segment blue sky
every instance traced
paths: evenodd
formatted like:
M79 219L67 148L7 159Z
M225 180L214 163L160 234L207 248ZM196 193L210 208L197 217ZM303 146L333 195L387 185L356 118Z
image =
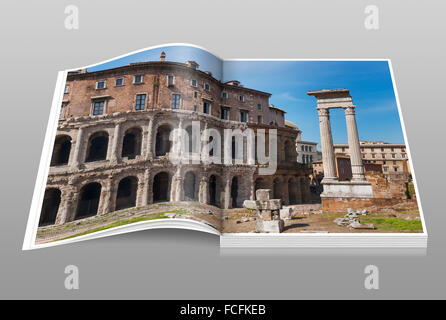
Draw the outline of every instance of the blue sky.
M165 60L182 62L193 60L200 64L200 69L204 71L211 71L216 78L223 81L238 80L246 87L271 93L270 103L287 111L286 118L296 124L302 131L302 140L320 142L318 117L315 98L305 94L309 90L349 88L356 107L356 116L360 140L378 140L393 143L404 143L404 137L402 131L388 63L384 61L224 61L223 68L220 59L205 51L194 47L180 46L172 46L148 50L88 69L89 72L128 64L132 62L158 60L161 51L165 51L167 56ZM331 110L331 123L334 143L347 143L347 138L344 114L342 109Z

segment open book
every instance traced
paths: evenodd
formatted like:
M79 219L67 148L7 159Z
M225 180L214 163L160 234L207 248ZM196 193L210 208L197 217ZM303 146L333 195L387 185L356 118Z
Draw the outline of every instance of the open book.
M170 44L141 50L90 66L59 72L54 95L24 242L23 249L33 249L135 231L158 228L179 228L207 232L220 236L221 247L427 247L427 235L390 61L386 59L360 60L224 60L200 47L184 44Z

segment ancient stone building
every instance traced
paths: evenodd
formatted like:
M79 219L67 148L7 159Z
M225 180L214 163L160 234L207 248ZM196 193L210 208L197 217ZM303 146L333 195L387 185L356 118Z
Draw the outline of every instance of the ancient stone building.
M71 221L126 208L144 206L157 201L194 201L226 209L242 206L244 199L254 199L256 189L271 189L271 197L281 199L286 204L310 202L308 171L296 162L295 139L300 132L297 128L285 126L284 111L269 105L269 93L243 87L238 81L221 82L213 77L211 73L201 71L195 62L180 63L166 61L163 53L158 61L143 62L101 71L89 72L82 70L68 74L42 210L40 225L62 224ZM168 158L173 143L169 137L173 129L180 128L190 132L192 121L198 121L202 130L212 128L220 132L226 129L277 129L278 167L274 175L259 175L260 163L226 164L173 164Z

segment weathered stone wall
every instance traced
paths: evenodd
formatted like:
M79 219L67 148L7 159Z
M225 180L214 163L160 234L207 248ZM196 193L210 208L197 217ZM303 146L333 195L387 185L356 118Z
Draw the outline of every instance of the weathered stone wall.
M159 173L167 174L166 197L168 201L185 201L184 177L190 172L193 176L195 201L205 204L211 203L211 188L216 189L215 204L223 208L230 208L234 205L230 195L236 195L235 205L240 207L245 199L254 199L255 189L255 180L259 178L264 179L266 184L276 191L286 204L290 203L289 194L289 187L293 189L293 203L300 203L310 201L309 190L308 170L295 162L289 162L284 159L283 141L295 139L296 130L278 127L278 160L279 168L273 176L259 176L257 164L222 165L185 164L175 165L169 160L169 154L156 157L155 150L157 130L162 126L167 126L171 129L178 128L186 128L193 120L199 121L201 130L212 127L221 132L226 128L262 128L266 126L229 121L222 121L211 116L184 110L146 110L145 112L129 111L97 116L88 116L69 118L59 122L56 140L63 135L70 138L71 146L67 163L51 166L47 183L47 189L56 189L61 191L60 203L55 224L65 223L76 219L76 215L85 187L95 183L100 184L100 193L97 214L104 214L115 210L119 184L126 178L136 181L135 188L130 194L136 195L135 206L144 206L154 201L155 185L155 178ZM91 138L96 136L99 132L109 136L105 159L90 162L86 161L91 144ZM134 158L122 157L123 142L126 133L130 129L134 132L140 132L142 136L137 139L140 144L139 152ZM217 177L215 187L210 186L212 176ZM237 180L237 190L232 190L232 182Z

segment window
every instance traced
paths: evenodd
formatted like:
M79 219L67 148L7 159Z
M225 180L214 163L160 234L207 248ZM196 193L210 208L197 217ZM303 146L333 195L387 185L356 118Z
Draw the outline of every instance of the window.
M402 158L406 158L406 154L404 152L402 155Z
M146 101L146 94L137 94L136 97L136 102L135 109L138 110L144 110Z
M301 151L305 151L305 150L304 146L301 146Z
M240 113L240 121L243 122L247 122L248 118L248 112L243 110L241 110Z
M258 110L262 110L262 105L260 104L257 105Z
M170 86L174 86L174 81L175 77L172 75L168 75L167 80L167 85Z
M258 123L263 123L263 120L261 115L260 115L256 118L258 118Z
M69 87L67 84L64 89L64 93L68 93L69 91Z
M221 110L221 119L226 120L230 119L229 118L229 108L225 107L222 107Z
M391 152L394 152L394 148L391 148Z
M204 101L203 104L203 113L209 114L210 112L210 103L206 101Z
M395 158L395 154L392 154L392 158Z
M172 109L179 109L180 105L180 101L181 95L179 94L173 94L172 97L172 106L171 104Z
M193 79L191 81L191 86L193 87L197 87L197 80Z
M210 85L207 83L204 84L204 88L206 91L210 91Z
M194 105L194 111L197 111L197 105Z
M228 97L228 93L223 91L222 94L222 98L227 99Z
M312 151L312 147L310 145L309 150L311 153Z
M96 84L96 89L105 89L106 85L105 80L99 80L101 81L97 81Z
M123 80L125 79L121 78L117 78L115 81L115 86L123 86L124 82Z
M239 97L239 101L242 102L246 101L245 100L243 95L240 95Z
M101 100L102 101L96 101L94 102L93 111L93 115L102 115L104 111L104 107L105 101Z
M196 90L194 93L194 98L198 98L198 93Z
M142 75L135 75L134 78L134 84L138 84L142 83L143 79Z
M383 167L383 170L386 171L388 170L388 167Z

